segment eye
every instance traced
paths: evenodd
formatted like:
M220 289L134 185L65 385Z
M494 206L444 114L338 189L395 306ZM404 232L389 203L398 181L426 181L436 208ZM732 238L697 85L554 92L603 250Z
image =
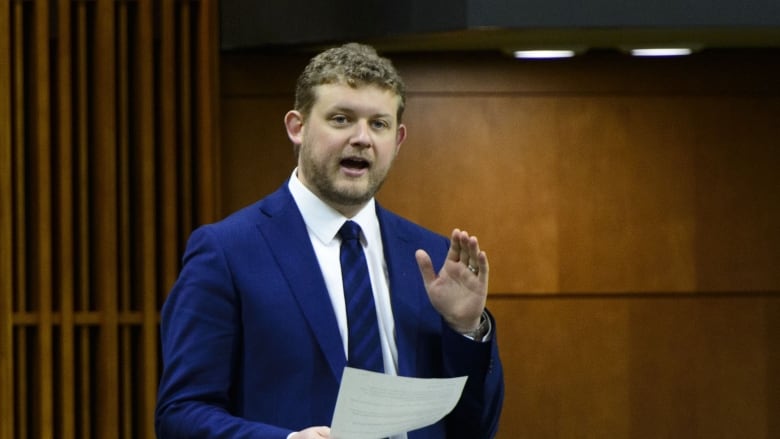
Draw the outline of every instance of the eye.
M378 130L390 128L390 124L386 121L381 119L375 119L377 120L372 120L371 124L373 128Z
M333 125L340 126L348 124L349 120L348 117L342 114L337 114L332 116L331 116L330 120Z

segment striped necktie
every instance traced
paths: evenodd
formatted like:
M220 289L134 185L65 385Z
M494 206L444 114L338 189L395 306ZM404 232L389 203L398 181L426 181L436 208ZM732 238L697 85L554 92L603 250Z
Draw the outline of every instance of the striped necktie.
M384 372L376 309L373 298L372 288L365 256L360 240L360 226L352 221L346 221L339 231L341 239L340 259L347 314L348 332L348 366L378 372Z

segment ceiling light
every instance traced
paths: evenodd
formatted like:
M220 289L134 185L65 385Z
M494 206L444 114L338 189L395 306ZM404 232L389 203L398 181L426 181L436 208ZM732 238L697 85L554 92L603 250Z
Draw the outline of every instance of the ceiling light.
M643 48L631 49L630 53L634 56L649 57L679 56L691 55L693 49L687 48L679 47L677 48Z
M513 52L515 58L522 59L545 59L568 58L575 56L576 52L573 50L518 50Z

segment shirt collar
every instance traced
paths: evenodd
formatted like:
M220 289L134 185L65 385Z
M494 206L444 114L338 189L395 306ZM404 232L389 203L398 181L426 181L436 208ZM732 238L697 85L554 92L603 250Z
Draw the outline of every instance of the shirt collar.
M288 187L301 213L305 223L312 234L326 246L335 239L339 230L345 221L349 219L358 223L363 231L363 235L367 243L376 242L381 242L378 220L376 216L375 201L372 197L361 210L352 218L347 218L324 202L308 189L297 177L297 167L289 178Z

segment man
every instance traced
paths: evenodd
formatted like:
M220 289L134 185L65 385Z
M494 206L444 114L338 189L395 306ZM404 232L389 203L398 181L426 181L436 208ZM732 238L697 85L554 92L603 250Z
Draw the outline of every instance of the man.
M458 406L439 423L395 437L412 439L487 438L495 436L503 399L503 374L497 348L495 322L485 309L489 269L488 260L475 237L455 228L449 240L424 229L380 207L374 199L407 134L401 121L405 103L404 84L389 60L379 57L372 48L354 43L325 51L312 59L297 81L295 109L287 113L283 122L298 154L298 163L289 180L273 194L219 222L196 229L188 242L182 271L163 308L161 318L163 366L155 425L160 438L265 438L292 439L327 438L343 370L347 366L369 368L390 374L423 378L469 376ZM362 290L369 307L354 312L353 290ZM366 281L354 288L352 272L362 272ZM361 323L370 329L354 329Z

